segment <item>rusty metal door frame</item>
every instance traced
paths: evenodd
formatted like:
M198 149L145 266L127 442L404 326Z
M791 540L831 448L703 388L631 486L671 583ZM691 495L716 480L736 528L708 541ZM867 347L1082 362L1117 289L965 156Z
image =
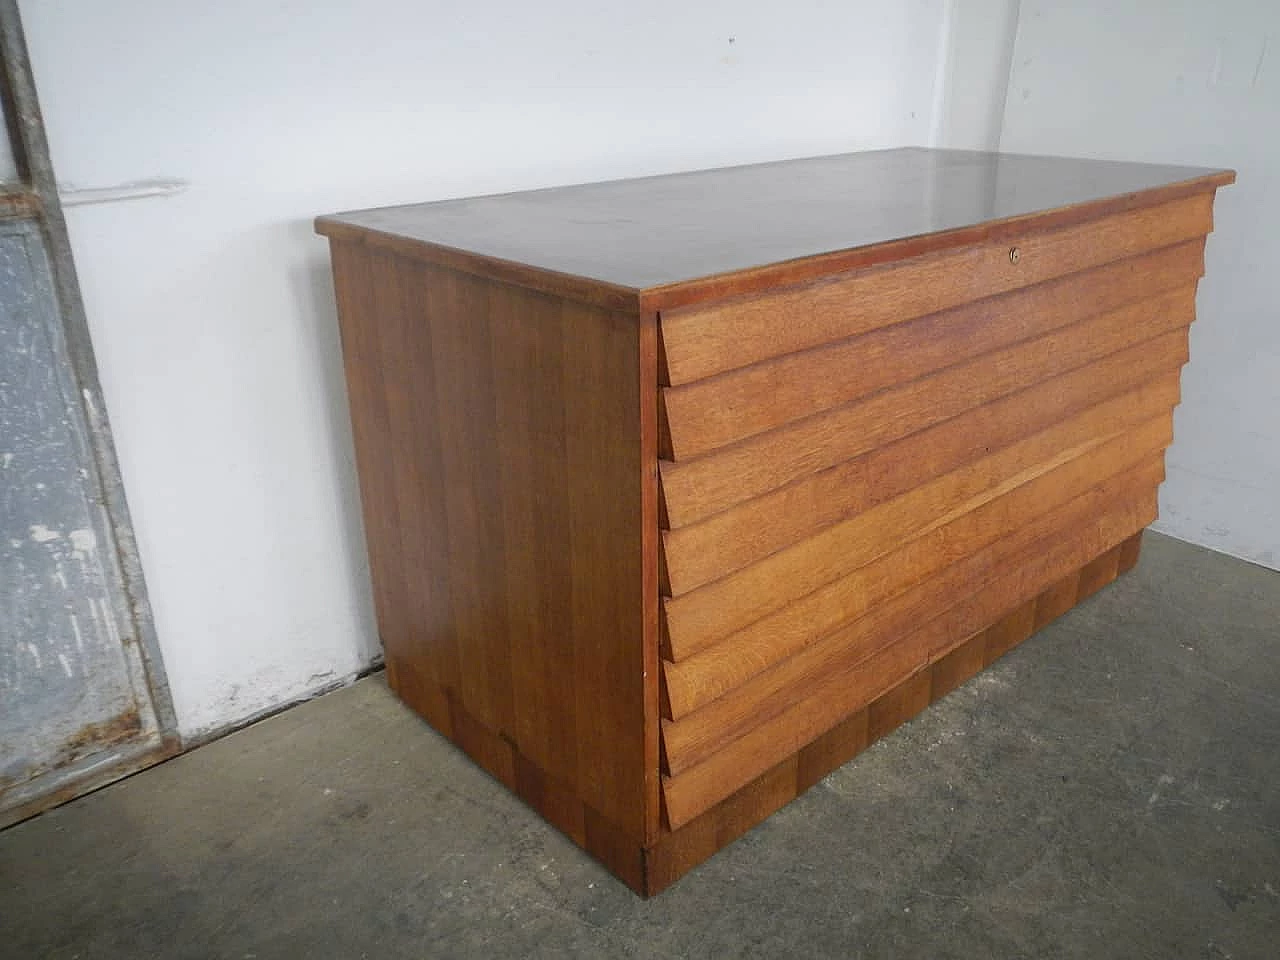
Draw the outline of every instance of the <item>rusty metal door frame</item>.
M118 583L114 614L122 638L131 638L139 654L135 661L143 675L137 678L148 693L157 728L141 739L114 745L42 775L38 792L0 811L0 828L171 756L181 749L171 698L97 372L97 368L25 42L17 0L0 0L0 85L19 182L0 186L0 219L22 219L37 222L46 245L78 409L68 412L83 425L91 454L87 481L98 505L94 531L115 569L108 570Z

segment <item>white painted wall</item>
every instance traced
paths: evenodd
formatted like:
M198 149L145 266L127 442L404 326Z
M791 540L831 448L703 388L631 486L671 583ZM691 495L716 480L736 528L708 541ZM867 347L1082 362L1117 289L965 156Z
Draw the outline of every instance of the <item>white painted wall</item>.
M1220 191L1192 337L1191 362L1183 373L1183 401L1178 411L1158 529L1280 570L1280 227L1280 3L1270 0L1142 0L1121 4L1097 0L1022 0L1001 142L1003 150L1173 162L1238 169L1238 184Z
M189 189L168 197L71 208L67 213L99 364L182 732L194 736L232 723L362 668L376 652L326 249L310 228L312 216L343 209L844 150L925 143L935 126L939 52L945 48L943 0L742 2L551 0L545 2L172 0L28 0L22 6L55 164L62 180L90 188L149 178L188 180Z
M1015 33L1019 17L1019 0L950 0L946 17L946 42L941 69L943 79L939 86L940 106L935 118L934 145L958 149L994 151L999 146Z

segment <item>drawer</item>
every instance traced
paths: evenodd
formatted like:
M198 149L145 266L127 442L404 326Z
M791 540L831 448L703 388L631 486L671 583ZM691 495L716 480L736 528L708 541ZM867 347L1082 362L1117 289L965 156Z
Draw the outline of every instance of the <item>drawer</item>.
M1205 236L1212 228L1212 196L1197 196L1054 230L1028 234L1014 242L984 243L915 258L818 283L806 284L758 296L663 311L661 372L666 386L679 386L776 357L874 330L885 326Z
M865 398L773 430L702 457L682 462L664 461L659 465L667 528L674 530L842 463L885 444L1042 381L1102 359L1188 325L1194 316L1195 287L1190 285L1152 299L1077 323L947 368L934 375L908 381Z
M1106 486L1112 504L1067 532L1058 528L1004 562L985 579L970 582L962 596L933 589L931 595L945 597L950 606L927 619L899 615L901 631L887 644L879 628L865 641L851 634L815 651L806 661L796 657L763 674L740 697L723 697L683 720L663 722L663 748L668 771L661 782L668 825L675 829L715 805L879 697L909 679L988 626L1149 524L1156 516L1156 482L1161 470L1156 454L1145 467Z
M928 604L939 599L912 589L927 580L935 591L945 584L960 583L977 568L994 569L1031 543L1057 530L1069 529L1103 511L1117 484L1133 490L1151 489L1163 479L1162 467L1149 451L1129 452L1119 443L1113 449L1076 461L923 535L678 663L664 661L664 679L670 703L666 719L681 719L743 685L772 666L841 631L879 629L896 617L917 618ZM881 605L893 605L896 611L878 612ZM1123 482L1112 478L1127 473Z
M1037 549L1043 540L1071 540L1075 530L1065 524L1067 520L1077 526L1113 510L1118 502L1128 502L1153 493L1163 476L1158 449L1144 451L1119 473L1101 478L1101 495L1076 498L1043 515L1041 523L1031 522L927 576L920 576L911 586L829 633L812 638L799 650L751 676L731 690L703 700L695 711L666 722L664 733L668 773L676 775L701 762L789 704L803 698L813 680L862 661L883 649L897 644L917 626L946 615L969 595L979 592L984 585L1008 577L1027 562L1029 551ZM1094 507L1093 515L1086 514L1086 507Z
M1018 263L981 245L746 301L662 315L668 383L660 388L661 735L664 807L672 829L703 812L990 624L1151 522L1168 446L1209 222L1209 209L1195 198L1090 224L1087 235L1072 227L1020 241ZM697 361L702 335L714 337L723 323L733 344Z
M1093 317L1144 302L1159 304L1164 294L1179 288L1193 288L1203 272L1203 238L1006 294L988 298L803 351L793 353L682 386L662 388L664 460L687 460L733 443L996 350Z
M1063 424L1044 430L993 454L920 485L719 580L680 597L666 599L663 604L666 623L665 656L677 663L721 642L776 611L809 596L921 534L940 527L1043 476L1108 443L1119 444L1121 457L1142 451L1141 436L1130 431L1145 420L1171 408L1178 398L1176 372L1170 371L1162 380L1094 407ZM1087 467L1079 482L1088 481Z
M679 597L761 560L852 516L888 501L916 486L1021 440L1156 377L1163 379L1176 399L1177 370L1187 358L1185 337L1177 331L1151 343L1133 348L1014 393L758 497L747 500L694 524L661 532L668 596Z

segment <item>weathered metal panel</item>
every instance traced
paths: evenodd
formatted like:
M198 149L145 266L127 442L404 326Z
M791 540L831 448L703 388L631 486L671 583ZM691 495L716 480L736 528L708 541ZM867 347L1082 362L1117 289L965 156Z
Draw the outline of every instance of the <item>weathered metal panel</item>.
M0 745L0 827L173 755L181 746L101 390L16 0L0 0L0 98L15 169L0 168L20 179L0 185L0 245L6 250L0 269L13 282L0 321L12 342L0 342L0 374L10 371L20 385L0 400L0 446L5 446L5 423L12 423L11 459L0 466ZM82 661L63 664L69 630ZM55 392L62 400L61 417L52 405ZM78 492L69 484L73 462ZM83 634L86 616L93 632Z
M92 451L67 353L40 232L34 222L0 224L0 806L8 806L35 778L74 766L112 747L158 733L144 672L128 618L106 521L90 468Z

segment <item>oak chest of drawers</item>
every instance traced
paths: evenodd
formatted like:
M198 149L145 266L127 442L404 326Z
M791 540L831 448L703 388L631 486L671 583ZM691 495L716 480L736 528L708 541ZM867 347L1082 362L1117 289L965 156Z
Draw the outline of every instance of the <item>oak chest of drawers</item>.
M1225 171L913 149L830 157L321 217L316 226L330 241L378 622L391 687L432 725L639 892L654 893L1130 566L1156 506L1216 188L1234 179Z

